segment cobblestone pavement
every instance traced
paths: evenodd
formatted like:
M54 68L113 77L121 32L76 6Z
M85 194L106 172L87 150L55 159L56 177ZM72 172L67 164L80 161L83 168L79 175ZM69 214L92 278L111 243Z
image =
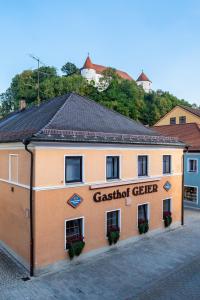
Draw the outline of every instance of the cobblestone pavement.
M142 300L146 299L159 300L171 300L191 298L190 300L200 299L200 211L192 211L186 210L186 225L182 228L170 231L151 237L146 236L136 243L121 247L117 249L113 249L106 253L80 263L74 263L67 269L54 274L50 274L24 282L20 278L25 275L22 270L16 268L9 260L0 258L0 264L2 260L5 267L0 266L0 281L5 283L0 285L0 300L36 300L51 300L55 299L64 300L136 300L134 299Z

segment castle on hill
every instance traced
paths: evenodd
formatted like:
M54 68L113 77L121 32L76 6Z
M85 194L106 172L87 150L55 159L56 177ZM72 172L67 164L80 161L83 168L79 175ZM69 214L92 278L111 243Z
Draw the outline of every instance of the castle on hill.
M91 59L90 59L89 55L88 55L84 64L81 70L81 75L89 81L94 81L96 86L98 86L100 83L100 78L104 77L103 76L103 71L105 71L108 67L92 63ZM142 86L142 87L146 93L152 92L151 91L151 85L152 83L143 71L142 72L137 79L136 82L138 86ZM122 78L128 80L134 80L129 74L125 72L120 70L116 70L116 73Z

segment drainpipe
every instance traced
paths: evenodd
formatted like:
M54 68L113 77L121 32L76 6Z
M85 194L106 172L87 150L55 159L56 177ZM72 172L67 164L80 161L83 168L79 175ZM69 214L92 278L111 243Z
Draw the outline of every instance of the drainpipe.
M185 173L184 175L185 171L185 155L188 151L188 146L186 146L183 152L183 168L182 183L182 199L181 214L181 225L184 225L184 179L185 175L184 177Z
M29 198L30 216L30 275L31 277L34 276L34 243L33 224L33 163L34 159L33 152L29 149L28 148L29 143L30 145L30 141L31 140L27 139L22 141L25 147L25 149L30 155L30 189Z

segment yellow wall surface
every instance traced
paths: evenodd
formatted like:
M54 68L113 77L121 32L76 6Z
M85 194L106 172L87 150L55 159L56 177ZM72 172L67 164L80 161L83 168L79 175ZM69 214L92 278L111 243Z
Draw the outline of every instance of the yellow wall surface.
M200 124L200 117L197 116L178 106L177 106L173 109L157 122L154 126L170 125L170 118L175 117L176 117L176 124L179 124L179 117L184 116L186 116L186 123L195 123Z

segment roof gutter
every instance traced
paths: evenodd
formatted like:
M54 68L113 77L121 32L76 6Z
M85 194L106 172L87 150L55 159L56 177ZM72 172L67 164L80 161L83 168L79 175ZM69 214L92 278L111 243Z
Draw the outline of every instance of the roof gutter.
M29 145L31 140L30 139L26 139L22 141L25 147L25 149L30 155L30 187L29 200L30 218L30 275L31 277L34 276L34 238L33 219L33 167L34 157L33 153L29 148L28 150L28 145Z

